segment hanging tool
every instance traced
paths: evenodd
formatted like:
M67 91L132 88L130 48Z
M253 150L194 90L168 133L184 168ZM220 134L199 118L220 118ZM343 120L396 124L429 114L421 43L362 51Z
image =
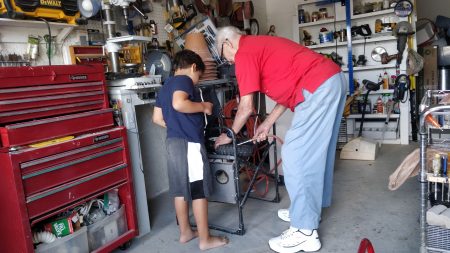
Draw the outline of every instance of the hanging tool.
M387 101L385 106L386 108L386 120L385 120L382 132L382 138L380 142L379 143L379 147L381 147L382 141L383 143L385 137L385 133L388 127L391 114L394 106L394 102L392 100L388 100L390 101Z
M406 21L398 22L395 28L394 33L397 38L397 48L398 52L397 57L397 66L401 65L404 50L405 50L408 37L414 34L415 33L410 23Z
M197 16L197 12L193 4L190 4L185 6L181 0L167 0L166 5L166 10L169 15L169 22L175 29L179 30L183 28L186 24L186 23L190 21L196 16Z

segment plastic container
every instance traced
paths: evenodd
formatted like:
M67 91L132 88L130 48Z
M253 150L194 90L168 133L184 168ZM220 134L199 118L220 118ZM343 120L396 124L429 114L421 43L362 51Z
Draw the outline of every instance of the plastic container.
M37 246L35 252L38 253L42 252L43 253L89 253L87 234L87 228L82 226L79 230L72 234L58 239L52 243L46 244L43 243Z
M89 250L94 251L102 246L107 244L117 238L128 230L126 218L125 213L125 208L123 204L120 209L114 213L97 222L93 224L88 226L88 230L87 232L88 236Z

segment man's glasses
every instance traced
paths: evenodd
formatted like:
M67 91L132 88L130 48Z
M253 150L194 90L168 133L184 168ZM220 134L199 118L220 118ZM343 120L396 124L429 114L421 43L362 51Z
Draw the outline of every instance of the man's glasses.
M221 51L220 59L221 58L222 60L226 60L224 58L223 52L224 54L224 46L227 41L226 39L222 44Z

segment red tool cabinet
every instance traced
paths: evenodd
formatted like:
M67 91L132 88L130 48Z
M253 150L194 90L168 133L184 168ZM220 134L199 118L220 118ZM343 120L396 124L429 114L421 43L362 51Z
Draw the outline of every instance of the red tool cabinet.
M134 194L132 184L132 174L128 157L128 149L126 139L126 132L124 128L119 127L103 131L82 135L72 140L41 148L26 148L11 152L0 152L1 173L0 194L1 211L0 220L0 252L34 252L30 229L34 224L101 195L110 190L118 188L121 201L125 204L128 228L128 232L111 243L97 250L97 252L107 252L134 238L138 234L134 206Z
M128 231L110 243L99 248L94 252L109 252L138 235L132 180L132 174L128 151L126 130L121 127L113 128L113 114L109 106L102 65L87 65L81 66L67 65L65 66L15 67L0 68L0 248L0 252L34 252L32 240L32 227L37 223L102 195L109 190L118 189L121 202L125 205L125 210L128 227ZM30 148L28 144L74 134L74 139L39 148Z
M107 109L109 104L102 65L85 65L81 66L65 65L60 66L18 67L0 68L0 130L2 147L16 146L36 142L61 136L80 133L112 126L113 122L111 109Z

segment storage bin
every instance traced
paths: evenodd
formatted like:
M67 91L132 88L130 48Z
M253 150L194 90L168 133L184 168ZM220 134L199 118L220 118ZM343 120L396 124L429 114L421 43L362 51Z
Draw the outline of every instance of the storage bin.
M55 241L51 243L47 244L41 243L43 244L38 245L35 251L37 253L89 253L87 234L87 228L82 226L79 230L72 234L61 238L59 238Z
M106 217L102 220L88 226L88 234L89 250L93 251L104 245L105 245L117 238L128 230L126 218L125 213L125 208L123 204L116 212L111 215Z
M427 225L427 243L426 241L428 252L446 252L450 251L450 230L444 227Z

